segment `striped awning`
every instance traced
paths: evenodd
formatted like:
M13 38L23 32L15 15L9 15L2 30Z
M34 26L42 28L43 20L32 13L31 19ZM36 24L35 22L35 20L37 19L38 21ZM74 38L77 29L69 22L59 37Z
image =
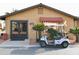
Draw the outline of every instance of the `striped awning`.
M60 17L40 17L40 21L43 22L63 22L63 19Z

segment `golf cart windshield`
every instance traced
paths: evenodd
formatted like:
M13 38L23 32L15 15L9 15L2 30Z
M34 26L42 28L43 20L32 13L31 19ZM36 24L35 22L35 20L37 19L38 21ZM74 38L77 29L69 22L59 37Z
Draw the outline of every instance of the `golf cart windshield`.
M63 28L64 24L52 23L50 23L44 22L45 26L47 26L48 30L49 31L47 31L49 36L50 36L51 39L57 39L55 40L60 39L64 36L63 35L62 32L63 34ZM59 27L61 29L55 29Z
M62 38L63 37L62 33L59 32L59 31L52 29L54 28L50 28L48 29L49 37L52 39L57 40Z
M62 33L59 32L55 30L52 30L55 32L50 34L52 35L54 40L58 40L62 38L63 37Z

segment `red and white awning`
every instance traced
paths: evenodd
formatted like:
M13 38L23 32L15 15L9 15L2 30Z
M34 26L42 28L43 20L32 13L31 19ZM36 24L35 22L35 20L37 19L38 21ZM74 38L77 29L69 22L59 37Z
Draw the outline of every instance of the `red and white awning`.
M64 20L60 17L40 17L40 21L43 22L63 22Z

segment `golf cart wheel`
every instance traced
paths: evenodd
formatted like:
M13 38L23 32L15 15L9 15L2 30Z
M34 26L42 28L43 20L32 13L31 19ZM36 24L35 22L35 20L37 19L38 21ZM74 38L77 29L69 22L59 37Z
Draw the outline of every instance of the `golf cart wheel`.
M46 43L44 41L40 41L40 46L42 47L46 47Z
M62 47L65 48L67 48L69 44L69 43L65 41L65 42L62 43Z

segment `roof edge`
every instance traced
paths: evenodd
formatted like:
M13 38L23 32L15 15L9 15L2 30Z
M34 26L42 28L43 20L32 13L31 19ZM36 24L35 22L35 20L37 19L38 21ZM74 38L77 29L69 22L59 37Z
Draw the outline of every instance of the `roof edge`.
M11 13L5 14L7 15L0 16L0 19L4 19L9 16L16 15L14 14L20 13L26 10L30 10L29 9L41 6L45 7L58 12L64 15L69 16L74 18L79 19L79 17L75 16L72 15L63 11L61 11L57 9L46 5L42 3L41 3L34 5L27 8L22 9L17 11L15 11Z

